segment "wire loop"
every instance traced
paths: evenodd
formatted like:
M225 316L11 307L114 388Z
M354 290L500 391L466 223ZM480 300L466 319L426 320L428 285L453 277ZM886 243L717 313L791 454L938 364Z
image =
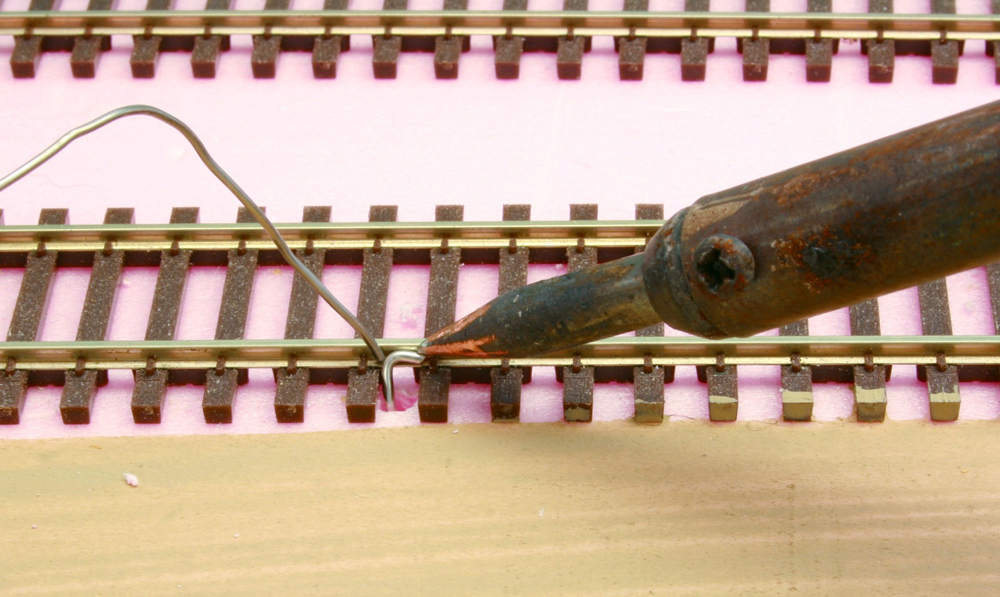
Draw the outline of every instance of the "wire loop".
M395 410L394 394L392 370L397 363L408 363L418 365L422 363L426 357L414 351L399 350L391 353L386 357L382 363L382 372L384 392L387 404L387 409L391 411Z
M289 265L295 269L341 317L345 319L363 340L377 361L386 362L386 356L376 340L360 322L295 255L273 224L259 207L210 155L204 144L188 126L175 117L157 108L146 105L132 105L113 110L68 132L39 154L0 180L0 191L4 190L52 158L73 141L123 117L138 115L150 116L169 125L180 132L195 150L201 160L223 185L227 187L246 208L267 233ZM391 403L391 380L386 384L387 398Z
M386 356L376 340L364 326L332 293L313 272L301 262L263 211L211 156L203 143L189 127L177 118L162 110L148 105L132 105L113 110L85 124L71 130L29 161L0 180L0 192L12 185L53 157L73 141L121 118L134 115L150 116L169 125L180 132L195 150L202 162L216 177L243 204L272 240L288 264L311 285L335 312L347 321L363 340L377 362L382 364L383 389L389 410L395 410L392 377L392 367L398 362L419 364L425 360L423 356L411 351L397 351ZM217 369L223 369L225 361L221 357ZM245 248L245 239L240 245Z

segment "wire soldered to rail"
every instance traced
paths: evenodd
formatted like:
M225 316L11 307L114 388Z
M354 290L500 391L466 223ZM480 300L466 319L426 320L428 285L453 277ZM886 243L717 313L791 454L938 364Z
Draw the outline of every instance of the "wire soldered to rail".
M30 385L65 385L64 394L89 375L97 385L109 370L132 370L137 382L132 411L137 422L157 422L168 384L205 384L205 417L210 423L231 420L236 387L251 369L272 369L277 380L275 411L279 421L301 421L304 417L306 388L310 385L347 385L345 404L351 422L370 422L376 417L379 379L377 363L367 363L365 344L359 339L314 339L316 296L303 282L294 282L289 302L289 321L284 339L247 340L242 337L254 271L261 264L283 265L275 248L255 224L197 224L197 209L177 209L170 225L121 223L132 219L111 209L107 224L65 226L66 210L44 210L39 226L0 226L0 267L25 268L20 302L37 300L57 267L92 267L91 284L110 288L87 296L80 327L93 327L97 303L112 301L119 268L102 282L109 252L124 267L160 267L157 291L145 340L108 342L90 337L67 342L41 342L34 339L42 308L30 313L17 305L7 342L0 344L0 421L16 423ZM859 420L877 421L885 417L885 387L893 366L915 366L928 384L933 419L952 420L959 414L958 381L1000 382L1000 336L952 336L945 288L932 282L919 289L926 336L879 336L877 300L851 308L853 336L812 336L800 325L784 326L781 336L717 341L663 335L662 329L591 343L574 350L528 359L445 359L415 367L420 385L422 421L447 420L448 387L464 383L487 384L494 420L517 420L522 385L529 383L532 367L554 367L563 381L568 420L587 420L595 383L614 382L634 384L637 421L658 422L663 418L663 397L677 367L696 367L709 389L710 418L731 421L738 411L737 368L748 365L780 366L786 420L810 420L812 383L852 383L857 399ZM363 266L358 315L389 352L415 349L421 339L383 339L388 281L394 264L431 266L428 308L428 327L453 319L456 285L434 281L455 274L460 263L492 264L500 268L501 290L524 283L529 264L564 263L588 254L601 263L639 250L662 222L662 205L639 205L635 221L582 220L531 222L527 206L507 206L501 222L463 222L457 206L441 206L436 222L396 223L394 207L374 207L368 223L331 223L329 208L306 208L304 223L276 224L293 249L312 269L330 265ZM197 264L229 267L216 340L180 341L172 339L187 270ZM86 392L83 402L63 401L66 422L87 422L92 396ZM1000 268L990 266L992 301L1000 301ZM573 206L575 217L596 217L594 206Z

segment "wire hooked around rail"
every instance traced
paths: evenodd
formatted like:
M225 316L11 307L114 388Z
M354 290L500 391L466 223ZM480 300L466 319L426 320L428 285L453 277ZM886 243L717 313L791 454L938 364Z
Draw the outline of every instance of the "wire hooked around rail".
M273 224L260 208L210 155L207 149L191 128L175 117L160 109L146 105L130 105L113 110L85 124L71 130L33 158L0 180L0 193L56 155L73 141L123 117L138 115L150 116L169 125L181 133L194 149L203 163L236 197L248 210L273 241L284 258L318 293L340 316L346 320L364 341L376 360L380 362L386 361L386 355L370 332L294 254ZM385 384L387 402L392 403L392 385L390 380Z
M387 410L391 411L396 410L394 399L394 392L393 369L398 362L419 365L425 360L424 356L414 351L398 350L389 354L383 362L382 367L383 386L387 404Z

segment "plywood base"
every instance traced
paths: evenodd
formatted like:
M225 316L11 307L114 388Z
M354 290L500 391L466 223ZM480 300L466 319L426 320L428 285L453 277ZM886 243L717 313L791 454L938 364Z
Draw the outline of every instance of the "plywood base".
M0 594L88 594L360 594L713 595L736 594L867 595L994 594L1000 580L1000 460L1000 430L995 423L847 425L671 424L655 427L619 423L586 425L439 426L317 434L28 441L0 442ZM136 475L141 486L131 489L121 477L125 471Z

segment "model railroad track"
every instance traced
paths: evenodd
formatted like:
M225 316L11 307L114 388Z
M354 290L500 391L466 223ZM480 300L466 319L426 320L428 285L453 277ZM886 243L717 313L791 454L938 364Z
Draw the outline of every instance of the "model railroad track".
M0 35L12 35L16 41L10 60L14 78L33 78L43 52L69 52L73 75L82 78L94 78L100 54L111 48L111 35L132 35L131 67L134 78L153 78L160 52L190 52L193 77L214 78L219 54L230 49L231 36L252 36L251 67L256 78L274 78L279 55L284 52L310 52L316 78L335 78L340 53L350 50L352 36L372 36L372 68L375 78L395 78L400 52L432 52L436 77L443 79L457 78L461 54L470 50L470 35L490 36L493 40L497 78L517 79L523 52L554 53L560 79L580 79L583 59L595 37L613 37L622 79L642 80L645 56L652 53L680 54L682 80L703 81L707 62L718 38L736 38L745 80L766 81L770 54L796 54L804 56L805 77L810 81L828 81L841 41L860 41L868 59L871 82L892 82L896 55L929 56L933 83L954 83L966 40L986 40L986 54L996 57L1000 83L1000 54L993 49L1000 36L1000 1L992 1L992 14L956 14L956 0L928 0L929 14L895 14L893 0L869 0L867 14L832 13L832 0L809 0L807 13L770 13L770 0L745 0L746 12L712 12L709 0L686 0L684 12L649 12L649 0L624 0L622 11L588 12L588 0L564 0L563 11L528 11L528 0L504 0L497 10L467 10L469 0L445 0L439 11L408 11L408 0L384 0L383 10L348 10L348 0L325 0L324 11L292 10L292 0L267 0L262 11L229 11L233 0L207 0L205 11L171 11L172 0L148 0L146 11L113 11L113 0L90 0L88 11L56 11L57 0L32 0L28 11L0 13Z
M108 209L103 225L67 225L67 210L43 209L37 226L0 226L0 267L25 269L6 340L0 347L0 424L18 424L29 386L63 386L60 408L65 424L88 424L96 391L112 369L132 370L135 382L131 406L135 423L158 423L168 385L204 384L203 410L206 423L231 423L237 386L247 381L249 368L272 369L276 380L275 415L282 423L303 421L307 386L321 384L346 385L346 410L351 422L373 422L379 393L379 372L361 339L313 339L318 295L297 275L291 288L284 340L243 340L256 267L285 264L264 232L241 210L237 224L199 224L197 208L175 208L167 225L134 225L132 209ZM640 330L635 337L619 337L532 359L443 359L414 369L419 385L418 408L422 422L447 421L449 388L456 383L489 384L493 420L518 421L522 385L530 382L532 367L554 367L563 386L564 415L567 421L590 421L595 384L614 382L633 384L637 422L662 422L665 396L678 366L695 366L708 389L711 420L734 421L738 407L738 368L742 365L780 365L784 419L810 421L813 383L853 384L859 421L883 421L887 387L892 365L915 365L928 388L931 419L945 421L959 417L959 381L1000 382L1000 343L997 336L953 336L946 287L943 279L918 287L924 336L881 337L877 299L850 308L852 336L810 337L806 321L784 326L778 336L712 342L692 337L664 337L663 324ZM531 222L529 205L505 205L502 222L463 222L462 206L438 206L434 223L397 223L395 206L372 207L369 223L330 223L330 207L306 207L302 223L277 225L299 257L317 274L326 265L362 265L358 318L377 337L383 336L389 280L394 263L430 267L425 333L429 334L454 321L460 265L466 263L498 265L500 293L526 284L529 264L566 263L570 271L637 252L662 223L662 205L638 205L635 221L599 221L595 205L572 205L570 222ZM198 265L227 266L215 340L177 342L174 338L188 268ZM104 341L119 280L125 267L160 268L144 341ZM55 269L74 267L92 269L75 342L36 341ZM1000 321L1000 267L988 267L994 321ZM415 349L421 339L381 340L385 350Z

